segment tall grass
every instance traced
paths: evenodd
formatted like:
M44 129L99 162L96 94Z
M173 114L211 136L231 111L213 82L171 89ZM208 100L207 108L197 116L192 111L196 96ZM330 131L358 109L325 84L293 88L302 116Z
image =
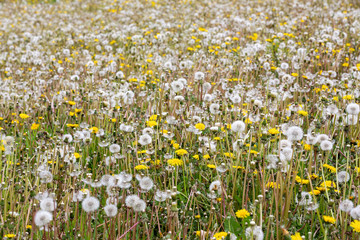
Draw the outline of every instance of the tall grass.
M358 239L360 230L359 183L359 162L360 132L358 116L360 65L358 37L360 32L359 5L353 1L180 1L4 1L0 9L0 159L0 236L6 239L293 239ZM90 196L99 200L99 207L86 203ZM40 218L41 210L51 213L52 217ZM118 209L114 216L104 207ZM44 206L45 201L50 199L54 205Z

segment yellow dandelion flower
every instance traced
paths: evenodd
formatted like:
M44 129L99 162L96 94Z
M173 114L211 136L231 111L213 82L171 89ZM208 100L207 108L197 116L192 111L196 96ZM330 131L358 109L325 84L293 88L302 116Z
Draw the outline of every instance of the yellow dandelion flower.
M267 188L280 188L280 185L275 182L268 182L266 185Z
M147 121L147 126L149 127L153 127L158 125L156 121Z
M355 221L351 222L350 227L351 227L354 229L352 230L359 233L360 231L360 221L358 220L353 220Z
M242 166L231 166L235 169L246 169Z
M197 160L199 160L199 155L193 155L192 157Z
M269 133L273 135L279 134L279 130L275 128L272 128L268 130L268 134Z
M90 190L85 188L83 189L79 190L85 194L89 194L90 192Z
M151 116L150 116L149 120L152 121L156 121L158 116L157 115L153 115Z
M229 233L223 232L217 232L219 233L215 233L213 236L216 240L220 240L225 239L228 234Z
M93 127L89 129L92 133L96 133L100 130L96 127Z
M336 221L333 217L329 216L323 216L323 220L328 223L335 224Z
M301 184L309 184L309 180L303 179L298 176L297 175L295 180L297 180L295 181Z
M306 111L300 110L299 109L298 114L304 116L308 116L308 112Z
M350 100L354 99L354 96L352 95L347 95L343 96L343 99L346 100Z
M77 124L66 124L67 127L75 127L73 128L80 126Z
M179 156L182 156L186 154L188 154L187 150L183 149L179 149L174 152Z
M4 235L4 238L15 238L16 236L16 234L8 234Z
M336 168L327 164L323 164L323 167L327 168L329 170L333 173L336 173L337 172Z
M144 165L138 165L134 168L137 170L144 170L149 169L149 167Z
M308 151L311 150L311 145L307 144L304 144L304 150Z
M157 160L151 161L150 160L151 164L156 165L160 165L161 162L158 158Z
M37 130L39 128L40 124L33 123L31 127L31 130Z
M309 177L312 179L317 179L318 177L318 175L314 174L313 174Z
M321 191L314 189L313 191L309 192L311 195L318 195L322 192Z
M224 156L234 158L234 157L233 153L229 152L225 152L224 155Z
M201 130L201 131L205 129L205 125L202 123L197 123L195 126L196 129Z
M235 213L237 218L243 218L241 219L246 218L251 215L250 214L246 209L242 209L240 210L239 210Z
M252 121L248 118L246 118L244 122L247 124L252 124Z
M258 154L258 152L254 150L249 150L251 151L247 151L250 152L250 153L255 155Z
M336 188L336 183L332 181L328 180L329 181L324 181L326 182L321 183L321 187L331 187L332 189L332 187Z
M24 115L23 113L19 115L21 119L26 119L30 117L29 115L25 114Z
M179 159L173 158L175 159L170 159L166 162L170 165L173 166L181 166L183 165L183 161Z
M211 157L209 156L211 155L207 154L202 157L205 159L209 159Z
M295 235L291 235L291 240L302 240L301 236L299 232L296 232Z
M196 236L200 237L203 236L207 236L208 234L209 233L202 230L200 231L196 231Z

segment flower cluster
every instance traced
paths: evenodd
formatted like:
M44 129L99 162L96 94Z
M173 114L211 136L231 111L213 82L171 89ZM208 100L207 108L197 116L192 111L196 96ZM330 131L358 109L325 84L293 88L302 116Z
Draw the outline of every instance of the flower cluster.
M82 1L29 0L25 1L5 1L0 9L0 139L0 233L4 239L71 239L75 236L80 239L303 239L359 239L360 223L359 186L360 160L360 4L353 0L302 1L294 0L263 1L185 0L116 0Z

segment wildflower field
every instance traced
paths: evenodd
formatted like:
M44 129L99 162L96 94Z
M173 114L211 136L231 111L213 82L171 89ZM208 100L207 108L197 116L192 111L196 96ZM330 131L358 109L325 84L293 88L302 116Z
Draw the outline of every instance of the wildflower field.
M94 239L127 240L178 239L255 240L270 239L301 240L324 239L360 239L360 1L356 0L191 0L133 0L9 1L0 4L0 239Z

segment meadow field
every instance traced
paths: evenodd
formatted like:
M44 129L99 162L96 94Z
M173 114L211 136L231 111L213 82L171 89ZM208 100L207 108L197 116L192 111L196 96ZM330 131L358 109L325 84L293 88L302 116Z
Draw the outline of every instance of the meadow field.
M40 0L5 1L0 3L0 239L125 240L181 239L218 240L305 240L360 239L360 11L360 0L76 0L72 1Z

